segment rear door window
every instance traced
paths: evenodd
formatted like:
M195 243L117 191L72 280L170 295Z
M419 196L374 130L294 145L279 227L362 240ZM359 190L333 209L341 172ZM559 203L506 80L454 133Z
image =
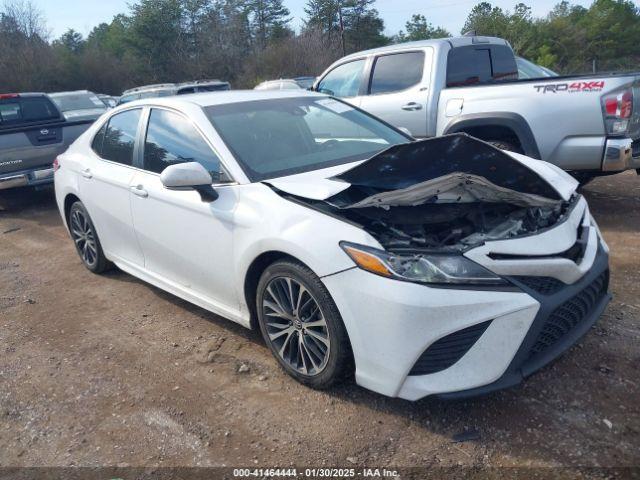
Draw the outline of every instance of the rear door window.
M362 59L340 65L335 68L326 75L320 82L318 86L318 91L334 96L341 97L354 97L358 95L363 81L364 69L366 61Z
M134 109L117 114L111 117L104 131L104 136L99 154L103 158L118 163L129 166L133 165L134 157L135 142L139 123L141 115L141 109ZM101 136L99 131L94 139L94 143Z
M483 45L481 46L472 46L458 47L451 50L448 55L447 74L447 87L456 87L502 81L518 78L518 72L513 51L505 45Z
M409 52L404 53L381 56L376 59L371 79L370 92L371 95L395 92L405 90L421 82L423 76L425 56L423 52Z

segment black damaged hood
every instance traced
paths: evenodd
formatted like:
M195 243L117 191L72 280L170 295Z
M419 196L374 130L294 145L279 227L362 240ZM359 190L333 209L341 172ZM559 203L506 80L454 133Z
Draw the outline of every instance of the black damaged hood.
M346 189L326 200L336 206L352 205L374 194L408 188L418 184L456 173L465 174L482 177L499 187L556 201L561 201L562 197L552 185L536 172L497 148L466 134L454 134L393 146L355 167L329 179L344 182L351 185Z

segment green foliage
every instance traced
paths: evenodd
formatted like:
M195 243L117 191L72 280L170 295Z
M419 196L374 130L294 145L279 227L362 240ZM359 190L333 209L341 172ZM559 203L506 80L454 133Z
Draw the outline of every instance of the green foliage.
M562 73L575 73L590 72L595 64L598 71L628 69L632 70L640 68L640 12L633 2L628 0L595 0L589 8L573 5L568 0L563 0L544 18L535 19L531 15L530 8L521 3L517 4L512 12L503 10L487 2L478 3L470 12L462 32L475 30L477 34L496 36L507 39L517 53L542 65Z
M451 34L445 29L441 27L435 27L430 23L429 23L424 15L418 14L414 14L411 19L405 23L406 33L400 31L394 39L396 43L432 39L451 37Z
M376 0L309 0L305 9L307 16L305 28L309 30L318 30L322 33L327 43L334 42L337 37L341 44L344 37L344 53L349 53L369 48L379 47L390 43L390 39L384 35L384 23L377 10L373 6Z
M341 55L390 43L445 37L451 34L428 21L423 14L415 14L406 23L404 31L390 39L384 35L384 23L375 7L375 0L307 0L304 26L298 34L292 30L286 0L133 0L128 12L117 15L110 22L97 25L86 38L71 29L50 43L42 14L28 0L5 0L0 10L0 91L50 91L88 88L97 92L118 94L126 88L150 83L184 81L205 78L219 78L231 81L234 87L253 86L261 79L318 74ZM493 35L508 39L517 54L561 73L590 72L595 64L598 70L640 70L640 10L632 0L594 0L589 9L564 0L557 4L545 18L534 18L527 4L517 3L508 11L483 0L471 9L462 31L474 30L481 35Z

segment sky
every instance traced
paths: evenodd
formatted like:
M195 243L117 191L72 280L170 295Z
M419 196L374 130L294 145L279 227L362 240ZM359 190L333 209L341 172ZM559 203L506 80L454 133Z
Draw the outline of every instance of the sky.
M377 0L376 6L385 22L387 35L394 34L403 29L406 21L415 13L422 13L434 26L442 26L454 34L459 33L471 8L482 0ZM102 22L109 22L114 15L128 11L128 5L133 0L32 0L43 12L49 29L54 38L59 36L70 27L84 35L89 33L93 27ZM296 28L300 26L304 17L304 6L307 0L284 0L285 5L290 9L293 19L293 24ZM525 4L531 5L534 16L544 16L561 0L524 0ZM520 0L488 0L495 6L499 6L505 9L512 9ZM593 0L573 0L572 3L589 6Z

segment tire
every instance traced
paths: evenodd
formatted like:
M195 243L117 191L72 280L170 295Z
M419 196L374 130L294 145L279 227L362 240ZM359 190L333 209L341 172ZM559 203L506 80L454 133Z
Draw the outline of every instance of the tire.
M288 374L304 385L318 389L325 389L351 376L354 369L353 357L348 336L339 312L329 293L318 277L309 269L301 264L293 261L278 261L265 269L258 284L256 300L258 320L262 336L280 365ZM300 345L300 337L304 341ZM294 298L293 302L287 298Z
M81 201L77 201L71 205L67 221L70 233L75 245L77 252L86 268L92 272L98 274L106 271L112 267L112 265L105 256L100 243L96 230L86 209Z
M509 151L521 154L525 154L524 153L521 147L515 143L503 140L487 140L487 142L500 149Z

